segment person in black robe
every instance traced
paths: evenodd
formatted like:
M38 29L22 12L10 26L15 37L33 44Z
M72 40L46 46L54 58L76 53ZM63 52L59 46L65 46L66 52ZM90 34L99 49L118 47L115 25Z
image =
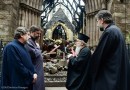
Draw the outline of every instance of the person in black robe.
M31 84L35 82L37 78L37 74L36 73L33 65L31 61L31 58L29 54L25 48L24 46L28 38L28 33L26 32L28 32L26 28L22 27L18 27L15 32L14 39L14 40L5 46L3 53L2 71L1 87L0 87L1 89L0 90L32 90L30 86L31 86Z
M36 41L37 40L39 39L41 33L41 29L36 26L32 25L34 26L31 26L30 31L30 38L25 46L29 53L30 53L33 64L35 68L36 72L38 76L36 83L33 84L33 90L45 90L44 80L44 76L43 61L43 57L41 52L40 47Z
M77 38L75 45L76 43L76 47L75 52L72 48L72 51L71 49L72 55L68 55L69 60L68 64L67 79L66 84L66 88L69 90L86 90L85 85L84 87L84 83L86 83L86 80L84 79L85 77L85 72L86 74L88 70L87 69L89 63L88 63L90 59L91 55L91 53L90 49L86 47L86 44L89 38L89 37L83 34L79 33L78 36L78 40Z
M130 77L129 72L130 74L129 63L128 56L125 43L125 40L121 31L113 22L112 16L110 12L107 10L102 10L98 12L96 16L97 22L97 26L99 26L101 31L105 30L104 31L100 39L99 44L98 44L96 49L92 56L91 63L92 77L92 81L91 90L130 90Z

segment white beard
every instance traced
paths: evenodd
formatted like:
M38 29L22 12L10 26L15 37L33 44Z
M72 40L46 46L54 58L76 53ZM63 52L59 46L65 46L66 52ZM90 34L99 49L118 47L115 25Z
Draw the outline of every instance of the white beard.
M81 49L81 47L77 46L75 50L76 55L78 55Z

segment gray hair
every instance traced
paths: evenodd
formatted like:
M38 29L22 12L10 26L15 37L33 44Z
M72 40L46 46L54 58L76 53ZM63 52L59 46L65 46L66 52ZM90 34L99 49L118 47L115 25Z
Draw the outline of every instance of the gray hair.
M34 26L36 25L33 25L31 26L29 31L32 32L41 31L40 27Z
M23 27L19 27L15 30L14 35L14 39L18 39L22 37L20 36L27 34L28 31L27 28Z
M112 15L110 12L111 11L105 10L100 10L96 15L95 17L100 20L101 19L103 19L104 23L109 24L113 22Z

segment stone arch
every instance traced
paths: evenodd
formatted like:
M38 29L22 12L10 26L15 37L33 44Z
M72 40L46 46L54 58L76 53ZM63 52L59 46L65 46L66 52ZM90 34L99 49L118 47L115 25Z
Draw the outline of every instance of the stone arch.
M55 23L50 29L47 30L45 37L46 35L46 38L52 39L53 33L55 29L58 25L61 25L63 27L67 37L67 40L71 40L72 42L73 38L73 32L64 24L60 22Z

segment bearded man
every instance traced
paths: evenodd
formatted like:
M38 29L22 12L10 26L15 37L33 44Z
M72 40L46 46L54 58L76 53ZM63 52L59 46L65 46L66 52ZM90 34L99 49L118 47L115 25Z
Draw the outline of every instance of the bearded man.
M125 39L120 28L116 26L112 17L112 14L107 10L101 10L96 14L95 18L97 19L97 26L101 29L99 30L103 31L103 32L101 36L98 44L92 56L91 61L91 66L90 66L92 74L92 81L91 90L130 90L130 67L129 62L128 55L125 43Z
M25 46L29 53L31 57L33 65L34 65L36 72L38 76L37 80L33 85L33 90L45 90L44 81L44 74L43 63L43 59L42 54L40 48L40 47L36 41L40 38L41 33L41 29L38 27L34 25L33 24L30 28L30 38L27 43L26 46Z
M78 38L75 43L76 44L76 48L74 52L73 48L71 51L72 53L71 55L67 55L69 56L68 59L69 57L68 68L67 75L66 88L69 90L86 90L84 83L86 83L86 80L85 79L88 67L89 61L91 56L91 52L89 48L86 47L86 44L89 38L89 37L84 34L79 33L78 36Z

